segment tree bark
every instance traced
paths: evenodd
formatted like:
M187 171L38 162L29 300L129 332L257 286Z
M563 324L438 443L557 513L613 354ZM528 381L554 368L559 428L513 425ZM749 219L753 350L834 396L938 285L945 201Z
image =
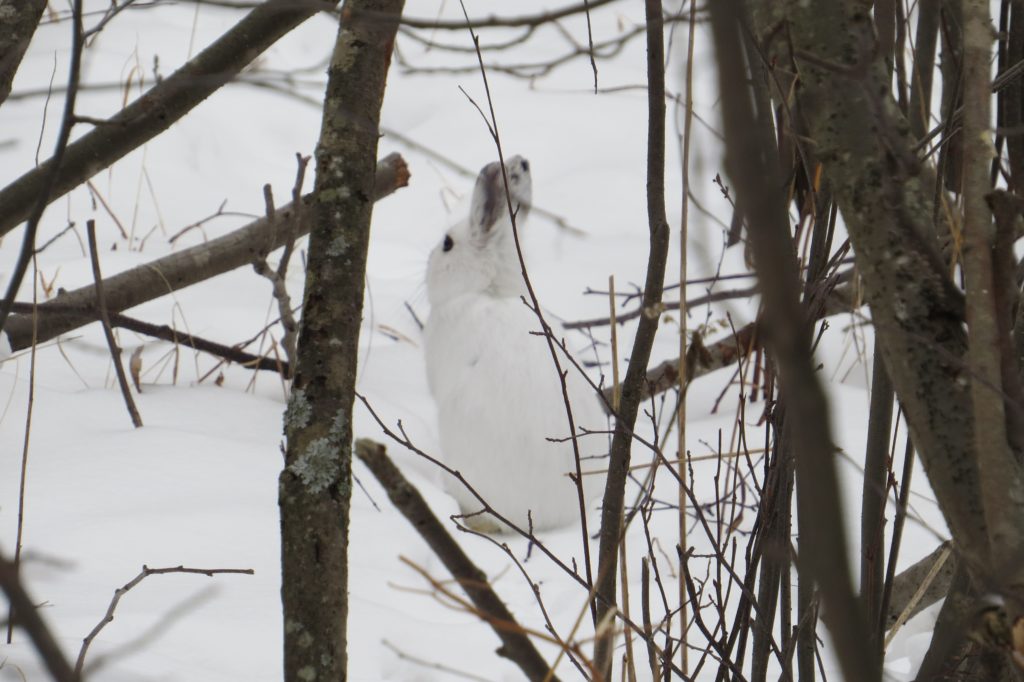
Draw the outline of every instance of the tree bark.
M309 216L312 195L306 195L298 212L291 203L277 209L273 220L263 217L231 233L115 275L104 280L108 311L117 313L237 268L250 265L257 259L284 245L290 240L309 233L311 224ZM38 305L39 318L36 339L39 344L99 319L94 284L60 294L54 300ZM404 159L394 152L378 162L372 198L375 202L408 183L409 173ZM32 314L10 316L3 328L14 351L30 347L33 337ZM113 324L119 326L115 315Z
M47 0L0 0L0 106L10 94L12 82L47 4Z
M320 0L269 0L258 6L235 26L202 52L126 107L67 147L55 184L48 198L51 203L94 175L165 130L235 76L271 45L295 27L319 11L332 9L334 4ZM29 171L0 191L0 237L12 230L27 218L50 174L54 161L50 159Z
M402 0L347 0L341 11L341 21L330 65L321 132L316 154L316 181L311 212L312 222L305 296L292 394L285 416L286 449L285 466L279 481L279 502L281 514L282 596L284 619L284 671L286 681L347 680L348 527L351 490L352 418L367 253L373 201L380 109Z
M938 252L930 212L929 187L915 152L909 124L898 112L881 63L873 57L873 33L870 8L859 3L816 3L811 7L795 2L782 3L761 1L754 3L755 31L767 42L768 62L779 65L798 63L801 73L796 103L847 226L885 363L945 519L964 555L983 566L987 550L985 515L981 500L970 405L970 381L963 364L966 344L963 297L948 278L948 269ZM788 25L793 47L775 36L780 25Z
M622 388L621 397L609 454L609 469L602 507L597 577L594 587L597 599L596 622L601 624L616 604L618 551L621 539L625 484L629 469L634 428L646 380L646 372L661 315L645 315L640 318ZM643 301L643 309L657 309L662 299L669 244L669 228L666 216L664 176L665 154L665 131L664 38L662 6L660 0L646 0L648 91L647 202L650 247ZM594 663L604 679L610 679L614 649L615 627L609 627L596 639ZM677 366L672 371L678 376Z
M1009 446L1002 383L1000 326L996 304L993 260L994 232L991 211L985 197L989 191L989 168L994 151L990 119L991 82L989 70L994 39L987 0L963 0L964 37L963 54L964 109L963 122L964 246L962 263L966 284L967 321L969 329L968 366L970 370L975 443L990 549L988 569L993 570L999 582L1006 580L1023 588L1021 562L1024 557L1024 474Z
M873 652L863 605L855 595L847 555L827 397L819 380L812 357L810 327L799 301L799 270L789 225L783 178L774 145L760 122L771 116L771 112L753 110L740 35L742 10L739 0L717 0L709 6L718 68L726 150L726 167L744 206L757 218L747 228L761 290L766 341L779 367L779 381L795 457L801 582L811 579L818 585L824 606L823 618L833 638L845 679L866 682L881 679L881 657Z

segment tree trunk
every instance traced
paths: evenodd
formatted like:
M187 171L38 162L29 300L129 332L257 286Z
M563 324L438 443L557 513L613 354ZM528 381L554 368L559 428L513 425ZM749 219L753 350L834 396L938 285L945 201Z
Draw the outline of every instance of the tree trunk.
M961 362L966 350L963 297L950 280L947 267L939 253L929 206L932 189L914 151L909 123L899 114L885 78L884 67L873 56L873 31L869 8L857 3L828 3L807 7L793 3L753 2L755 30L765 38L779 25L788 25L794 41L791 54L786 41L774 40L766 59L781 66L795 59L800 63L800 87L797 91L797 107L848 229L882 354L936 497L960 550L976 565L984 565L987 554L987 532L973 438L969 383Z
M0 90L0 105L4 102L10 94L12 82L47 4L46 0L24 0L20 2L1 5L8 14L0 18Z
M402 0L348 0L342 8L342 18L330 66L321 133L316 155L316 174L307 278L293 392L285 415L286 463L279 480L282 550L282 597L284 616L284 671L286 681L341 680L347 679L346 624L348 612L348 524L351 493L352 417L367 252L372 211L380 109Z
M845 679L869 682L881 680L881 658L872 655L865 615L853 588L847 557L827 398L813 362L810 327L799 299L799 271L783 193L776 190L784 185L770 130L764 123L772 112L754 109L746 86L748 74L741 46L740 0L718 0L709 6L720 82L721 107L726 145L726 167L741 202L758 220L748 224L747 233L761 290L765 339L777 362L780 391L795 457L801 586L810 579L818 586L824 607L823 618L830 632Z

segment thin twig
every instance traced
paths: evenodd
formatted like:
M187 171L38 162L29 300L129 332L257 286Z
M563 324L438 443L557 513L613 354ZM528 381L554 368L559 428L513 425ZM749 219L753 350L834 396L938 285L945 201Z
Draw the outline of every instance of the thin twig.
M464 30L468 28L512 27L535 26L546 24L571 15L589 11L605 5L610 4L616 0L584 0L583 2L557 9L536 14L513 17L492 16L484 19L471 19L466 15L465 21L441 21L408 17L403 17L400 21L401 25L413 28L437 30Z
M10 279L5 300L0 303L0 332L4 329L5 323L10 312L10 302L15 296L22 282L35 248L35 239L40 221L56 185L74 122L74 111L80 78L83 42L82 7L82 0L73 0L72 51L68 86L60 130L50 169L35 201L25 229L21 250Z
M693 116L693 64L695 37L695 24L696 0L690 0L690 19L688 35L686 73L686 95L683 140L682 177L682 197L680 232L679 317L679 372L680 396L677 415L677 448L680 475L684 477L689 453L686 444L686 432L687 360L688 304L685 294L685 283L688 276L688 230L691 133ZM685 673L689 673L687 637L687 610L684 594L686 594L684 578L686 571L681 570L679 579L680 609L680 666ZM678 520L679 545L683 553L679 561L684 562L689 551L687 533L687 496L681 487L678 493Z
M524 284L528 295L528 306L535 314L543 332L561 387L568 429L571 438L575 468L574 482L576 486L580 515L584 571L588 588L594 585L590 549L586 502L583 485L581 458L576 424L568 391L567 372L563 372L551 326L547 322L527 269L523 253L517 222L517 210L513 205L507 170L493 101L482 54L479 49L479 38L472 27L464 2L459 0L473 42L477 49L476 55L488 105L489 117L484 113L472 98L468 98L478 110L487 126L498 153L507 209L511 224L513 238ZM592 603L591 608L592 620L597 624L597 606Z
M395 654L398 658L426 668L473 681L474 682L490 682L490 678L483 677L436 662L428 661L408 653L404 651L385 639L381 642L383 646Z
M588 47L590 62L593 74L594 90L594 94L597 94L599 89L598 80L598 70L595 58L594 45L590 10L591 8L588 0L583 0L584 10L586 19L587 29Z
M28 394L22 452L20 465L16 539L15 544L13 567L16 572L20 569L24 526L27 478L28 458L34 409L36 366L38 346L36 342L37 336L38 317L33 313L33 341L31 346ZM12 599L8 612L8 620L6 638L7 644L11 644L15 617L14 603ZM37 288L33 281L33 296L32 311L36 311L37 297Z
M277 269L272 269L266 259L266 253L262 251L252 264L256 273L271 281L273 296L277 302L282 326L284 330L280 343L283 348L290 368L295 367L298 335L298 325L292 312L291 300L286 285L285 276L294 244L295 238L294 234L286 244ZM268 222L273 223L276 214L271 186L267 184L263 187ZM292 196L301 196L301 183L305 168L304 158L307 164L310 157L301 157L297 181L297 186ZM289 373L283 373L284 378L291 378Z
M121 358L121 351L113 334L105 300L96 240L95 221L91 219L87 221L87 233L92 267L95 283L96 299L100 317L108 347L110 351L121 392L135 429L144 426L131 393Z
M760 288L757 285L745 288L717 291L695 297L687 301L673 302L665 302L653 309L640 308L624 313L619 313L615 321L619 324L636 319L645 314L655 314L659 311L668 311L674 308L684 311L688 309L709 303L750 297L758 294ZM564 323L565 329L579 329L591 327L604 326L611 324L611 320L607 318L592 318ZM685 355L685 349L681 352Z
M136 577L121 587L116 589L104 616L83 640L74 670L74 679L80 679L83 669L86 655L91 644L99 634L114 618L114 613L122 597L146 578L152 575L172 573L178 573L199 574L211 577L217 574L239 574L254 575L254 569L216 569L188 568L183 566L159 568L152 569L144 565L141 571Z

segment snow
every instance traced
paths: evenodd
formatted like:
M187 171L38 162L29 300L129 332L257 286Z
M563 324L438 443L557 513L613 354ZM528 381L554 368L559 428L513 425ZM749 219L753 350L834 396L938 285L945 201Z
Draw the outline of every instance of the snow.
M286 391L277 375L219 366L215 358L121 331L126 357L142 345L143 388L136 398L145 426L135 431L125 411L99 325L90 325L37 349L27 462L23 573L28 589L71 660L119 587L147 567L253 568L256 575L156 575L126 594L88 654L98 680L271 680L281 678L281 640L277 491ZM608 298L582 292L605 289L611 274L620 293L643 282L647 255L645 188L646 105L643 36L613 58L598 60L601 94L595 96L589 62L579 58L535 81L489 73L504 150L531 159L535 204L584 232L577 236L535 212L525 236L530 275L549 314L567 320L607 315ZM279 205L292 193L296 153L312 154L319 129L320 111L299 99L242 84L225 87L160 136L91 179L130 237L124 239L104 208L82 187L50 206L39 231L42 245L73 220L77 226L39 254L35 294L39 299L92 282L82 226L96 218L106 276L231 231L263 212L262 185L270 182ZM427 254L449 225L466 212L474 171L497 156L486 127L466 94L482 106L486 101L479 72L410 74L397 59L392 66L382 117L381 156L399 150L410 164L412 182L375 206L358 387L389 426L399 420L420 449L437 454L436 412L427 392L419 330L405 303L423 320L429 313L423 283ZM399 657L387 643L415 657L494 680L520 680L519 670L494 653L499 640L473 616L438 601L401 556L443 581L445 570L360 464L351 522L349 658L351 680L455 680L457 675ZM87 49L84 83L125 83L152 82L155 57L166 75L231 26L240 14L211 6L161 4L122 12ZM692 193L712 216L690 207L690 278L747 272L741 245L721 253L729 206L711 180L722 170L710 43L703 27L698 31ZM818 354L830 392L835 438L849 458L839 460L851 551L856 549L860 474L856 464L864 447L872 330L858 318L834 317ZM278 316L267 281L243 268L130 310L130 315L229 344L255 336ZM0 365L0 547L10 556L16 539L19 482L29 406L31 354L23 351ZM13 180L52 150L63 99L58 95L7 101L0 109L0 183ZM736 449L738 392L727 369L698 380L688 394L687 446L695 456ZM336 28L329 16L316 16L283 39L258 60L261 69L295 74L302 94L318 99ZM500 537L537 584L557 632L568 634L586 604L586 591L523 540ZM457 534L523 624L543 632L544 622L529 584L501 548L484 539ZM62 21L41 27L14 84L15 94L65 78L70 26ZM916 472L915 520L909 523L900 563L907 566L932 550L946 532L921 470ZM389 451L442 519L458 511L436 467L389 442ZM934 607L899 633L888 651L890 679L908 679L926 646ZM45 675L25 635L17 630L12 645L0 645L0 680L42 679ZM692 311L691 326L706 323L714 338L753 319L756 301L739 300ZM487 54L488 63L541 62L570 48L550 26L516 49ZM671 102L667 200L674 241L668 281L677 281L681 175ZM655 513L650 528L667 554L660 558L669 603L676 601L676 515L670 510ZM594 41L608 40L642 22L642 7L618 4L593 13ZM429 50L401 35L397 44L404 60L421 68L474 64L472 55ZM82 91L77 111L97 118L116 111L126 94L117 89ZM579 528L544 533L545 545L566 563L583 561ZM636 619L641 556L647 551L642 526L636 522L626 543ZM585 362L599 358L609 376L608 328L597 328L597 356L580 332L566 337ZM655 346L653 364L678 353L677 315L667 314ZM707 459L694 464L697 499L714 500L717 462ZM745 436L751 447L763 446L762 401L746 404ZM673 35L669 90L682 92L685 31ZM458 19L461 10L448 1L412 5L415 15ZM11 272L22 237L15 230L0 244L0 273ZM355 417L355 434L384 441L380 429L361 406ZM298 253L287 278L293 301L300 301L304 270ZM472 171L469 177L387 131L394 131ZM471 38L460 31L420 34L467 49ZM619 331L619 364L624 370L635 325ZM226 213L168 243L177 231L216 212L224 201ZM577 41L587 35L582 16L562 23ZM673 480L662 471L658 497L675 500ZM709 545L695 523L688 534L700 555ZM483 43L501 42L517 32L487 30ZM514 4L516 13L534 12L546 4L534 0ZM492 13L491 3L467 2L474 17ZM90 26L108 3L88 1ZM588 652L589 616L575 637ZM579 677L564 659L558 671L565 680ZM31 270L18 300L33 297ZM557 648L541 641L540 652L553 661ZM716 287L748 286L743 279L721 282ZM649 462L649 454L636 449L634 463ZM270 340L264 337L251 350L268 351ZM703 294L707 285L690 285L689 296Z

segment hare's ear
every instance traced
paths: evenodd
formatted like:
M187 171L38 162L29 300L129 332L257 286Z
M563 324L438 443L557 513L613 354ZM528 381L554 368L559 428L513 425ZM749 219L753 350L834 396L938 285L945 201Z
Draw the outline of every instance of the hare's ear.
M506 203L504 199L504 187L501 170L501 163L493 162L484 167L479 173L473 194L470 212L470 225L473 235L482 239L486 239L495 225L503 215L506 210Z

